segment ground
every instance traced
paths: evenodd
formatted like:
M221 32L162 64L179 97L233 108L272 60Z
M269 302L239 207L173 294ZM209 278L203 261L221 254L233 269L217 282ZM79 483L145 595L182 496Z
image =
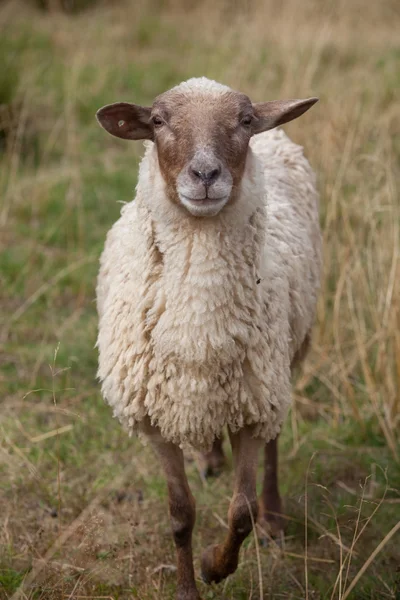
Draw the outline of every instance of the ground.
M338 2L253 0L245 3L169 0L98 2L63 2L66 12L59 10L60 2L3 2L0 7L0 228L0 403L0 598L10 598L21 585L28 600L54 598L173 599L175 590L174 554L166 505L166 490L160 467L150 450L123 432L100 397L96 373L96 319L94 288L99 256L108 229L119 214L121 204L133 197L142 145L113 139L98 127L93 115L103 104L123 100L149 104L158 93L191 76L206 75L247 93L256 101L317 95L321 101L304 117L284 127L288 134L303 147L318 176L324 243L324 276L311 352L294 385L293 404L280 441L280 479L287 525L284 545L261 545L253 534L246 541L238 571L223 584L209 588L199 580L201 598L366 599L400 598L399 546L400 480L399 457L400 395L400 253L398 184L400 167L400 8L394 0L366 4L359 0ZM198 456L188 457L188 475L199 508L194 540L196 574L202 549L223 537L233 480L229 468L216 480L204 481Z

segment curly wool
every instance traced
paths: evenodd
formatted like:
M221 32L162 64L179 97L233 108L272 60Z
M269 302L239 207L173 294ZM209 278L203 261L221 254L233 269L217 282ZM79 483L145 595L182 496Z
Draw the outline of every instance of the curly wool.
M214 218L197 219L168 200L158 166L155 146L150 142L141 164L135 201L124 206L120 217L108 234L98 278L97 295L99 317L99 376L102 381L102 393L121 423L132 433L149 421L159 429L163 438L182 446L188 444L199 449L208 449L226 424L234 431L246 425L256 425L255 434L268 441L278 434L290 403L291 364L309 333L314 317L321 262L318 202L313 174L301 148L290 141L280 129L258 135L252 140L238 198Z

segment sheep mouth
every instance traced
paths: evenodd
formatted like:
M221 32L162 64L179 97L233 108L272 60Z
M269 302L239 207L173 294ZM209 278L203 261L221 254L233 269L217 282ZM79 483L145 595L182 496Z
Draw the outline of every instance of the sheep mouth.
M229 196L224 196L216 198L206 196L199 198L192 198L186 195L180 194L180 199L181 203L193 216L200 217L207 216L212 217L219 213L226 204L228 202Z
M194 198L186 196L182 194L181 195L186 201L191 202L198 204L206 204L204 205L216 203L226 200L226 196L218 197L211 197L207 196L200 198Z

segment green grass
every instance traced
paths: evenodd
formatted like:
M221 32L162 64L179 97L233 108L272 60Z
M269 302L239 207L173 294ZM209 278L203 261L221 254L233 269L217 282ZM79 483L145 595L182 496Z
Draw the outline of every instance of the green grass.
M362 28L355 0L341 12L324 2L325 11L309 0L301 10L290 0L286 0L280 13L267 4L240 10L206 1L190 11L175 2L125 3L89 9L71 17L36 11L33 3L0 6L0 49L7 67L0 77L0 103L14 106L18 126L0 143L0 403L0 599L10 598L28 572L35 575L27 593L28 600L79 596L150 600L175 597L175 572L156 567L175 564L166 505L166 484L152 451L124 433L101 398L97 380L95 282L99 258L107 230L118 217L122 203L133 198L141 147L108 137L93 118L98 107L120 99L149 104L158 93L191 75L207 74L248 92L254 99L319 94L322 100L312 116L287 128L296 141L304 145L319 178L325 245L325 271L312 352L295 386L295 400L280 441L280 480L287 520L285 554L274 546L258 548L253 535L245 542L239 570L223 584L209 588L198 582L202 598L259 598L258 559L261 563L264 598L340 599L369 556L399 519L399 402L398 273L395 226L399 224L397 185L400 164L399 53L395 3L387 0L377 14L365 15ZM231 470L205 484L200 477L196 459L188 462L188 477L198 504L194 544L196 573L203 547L222 538L232 486ZM399 535L389 539L349 596L352 600L399 598ZM342 587L333 593L342 562L351 553L351 565L343 569ZM326 42L316 35L326 23L326 13L330 16ZM70 532L60 548L54 546L59 534ZM37 571L41 558L52 549L43 570ZM304 567L306 520L308 565ZM352 548L354 536L366 524L365 530Z

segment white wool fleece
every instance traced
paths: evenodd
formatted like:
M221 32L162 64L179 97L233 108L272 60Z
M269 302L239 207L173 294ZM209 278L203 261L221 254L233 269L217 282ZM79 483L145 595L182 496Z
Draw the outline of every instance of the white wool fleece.
M105 399L114 408L114 414L131 433L149 421L160 429L162 437L177 444L207 449L226 424L234 431L246 425L256 424L256 434L268 441L278 434L290 403L291 362L308 335L314 318L321 264L318 201L313 174L301 148L290 141L280 129L258 135L252 139L238 199L213 218L195 218L167 199L154 145L150 141L141 164L135 201L125 205L118 220L108 234L98 279L97 296L99 316L99 374Z

